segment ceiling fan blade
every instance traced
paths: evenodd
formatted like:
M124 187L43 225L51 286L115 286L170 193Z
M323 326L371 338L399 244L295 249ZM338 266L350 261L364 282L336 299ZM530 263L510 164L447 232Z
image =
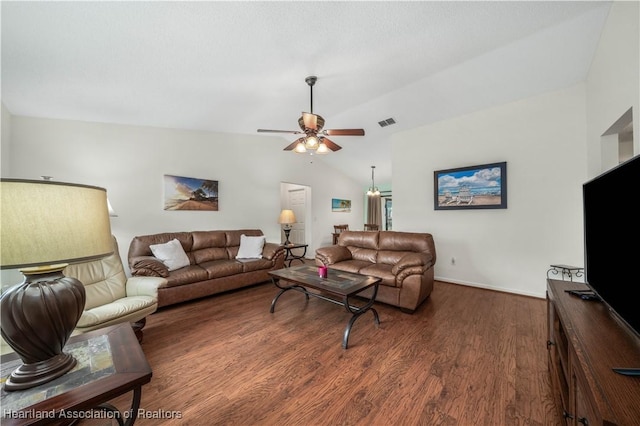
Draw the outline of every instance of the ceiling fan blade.
M366 134L365 133L364 129L327 129L322 132L322 133L330 136L363 136Z
M257 129L257 132L266 133L284 133L299 134L303 133L300 131L285 130L281 130L261 129Z
M332 141L325 137L321 138L321 143L324 143L331 151L335 151L334 152L339 150L342 149L341 146L340 146L336 144Z
M294 149L298 143L303 142L304 142L304 138L300 138L298 139L283 149L286 151L290 151Z

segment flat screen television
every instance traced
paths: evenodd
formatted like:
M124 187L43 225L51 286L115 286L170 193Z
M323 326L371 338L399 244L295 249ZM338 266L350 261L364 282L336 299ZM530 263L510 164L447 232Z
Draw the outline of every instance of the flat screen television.
M640 229L640 155L622 163L610 170L587 182L583 186L585 280L590 289L594 291L618 319L624 323L633 333L640 337Z

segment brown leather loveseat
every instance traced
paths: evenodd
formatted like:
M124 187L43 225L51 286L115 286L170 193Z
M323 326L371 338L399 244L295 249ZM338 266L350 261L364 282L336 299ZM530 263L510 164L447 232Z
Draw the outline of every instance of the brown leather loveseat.
M241 236L250 237L263 237L262 231L255 229L225 230L166 233L134 237L130 244L128 255L128 262L133 276L157 276L166 278L167 283L158 288L158 308L255 284L269 280L268 271L284 268L284 247L279 244L264 242L260 258L250 258L236 259L241 243ZM150 246L169 243L174 239L178 240L188 259L188 265L170 271L166 264L154 256Z
M343 231L339 236L337 245L323 247L316 250L316 264L328 266L328 268L382 278L377 294L376 301L400 307L402 311L412 313L430 294L433 288L436 254L433 236L428 233L415 233L391 231Z

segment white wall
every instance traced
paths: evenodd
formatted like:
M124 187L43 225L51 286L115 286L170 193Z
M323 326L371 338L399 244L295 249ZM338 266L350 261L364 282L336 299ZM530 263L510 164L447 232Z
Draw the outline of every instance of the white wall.
M95 185L107 188L108 198L119 216L111 219L112 231L118 240L121 255L125 264L129 244L133 236L160 232L252 228L262 229L269 241L280 242L280 225L276 222L280 211L280 182L288 182L311 186L314 213L309 253L312 258L317 247L330 244L336 216L331 211L331 198L350 198L354 206L351 213L341 213L340 222L346 218L356 224L362 217L362 191L360 187L328 165L314 157L282 151L287 141L278 137L269 138L247 135L226 134L12 116L9 158L9 167L2 170L2 177L37 179L42 175L54 176L54 180ZM163 174L219 180L219 211L164 211L163 206Z
M613 3L596 52L587 80L588 174L590 178L596 176L605 171L610 163L601 154L602 147L606 144L608 139L613 139L617 148L617 137L609 138L600 136L627 111L631 108L633 113L634 154L639 155L640 149L640 2L622 2L618 1ZM616 152L612 156L617 160Z
M9 170L10 146L10 128L11 118L9 112L4 105L5 104L0 104L1 118L0 146L0 173L4 170Z
M423 231L433 233L438 257L435 272L437 278L446 281L544 297L546 284L545 273L551 263L582 265L581 185L585 178L585 98L583 85L579 85L565 90L531 98L474 113L402 133L393 138L394 229ZM507 209L434 211L433 171L502 161L507 161ZM450 264L453 256L456 260L455 265Z
M467 115L396 135L393 144L394 230L424 230L434 234L438 255L436 277L448 281L544 297L546 271L550 263L583 264L582 205L581 188L585 181L601 173L605 168L601 152L603 141L602 134L629 109L633 109L634 155L640 154L640 2L613 2L585 86L578 86ZM433 170L500 161L508 161L508 210L434 211L433 206ZM450 265L451 256L456 258L456 266Z

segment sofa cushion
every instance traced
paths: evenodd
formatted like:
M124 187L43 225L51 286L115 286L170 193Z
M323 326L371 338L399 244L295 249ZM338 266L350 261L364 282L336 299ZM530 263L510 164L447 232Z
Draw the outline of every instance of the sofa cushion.
M207 274L207 278L211 279L224 277L233 275L238 274L243 272L243 267L241 263L234 260L217 260L213 261L205 262L199 265L201 267L205 270Z
M372 264L373 263L365 261L359 260L346 260L338 263L329 265L329 268L339 270L345 271L346 272L359 273L360 270Z
M362 231L343 231L340 235L337 245L349 247L350 246L375 250L379 249L378 248L378 232Z
M150 245L157 244L162 244L176 238L181 244L186 253L190 253L193 242L192 232L178 232L176 233L163 233L150 235L138 236L134 237L129 248L129 259L141 256L152 256L153 254L150 249Z
M238 252L235 258L244 259L258 259L262 258L262 252L265 242L265 236L247 236L243 234L240 239L240 244Z
M236 230L224 231L226 235L226 247L236 247L240 245L240 241L241 235L250 236L262 236L263 234L261 230L257 229L245 229L241 230Z
M351 253L347 247L336 245L331 246L323 247L316 250L316 259L323 265L329 265L334 264L348 260L352 260Z
M194 231L190 234L192 234L193 242L192 251L195 251L211 247L222 248L226 247L227 243L227 237L225 231Z
M270 260L264 258L262 259L237 259L236 261L241 264L244 272L251 272L265 269L269 269L273 266L273 262Z
M416 233L387 231L379 231L379 250L401 251L410 252L430 253L432 256L432 261L435 265L436 259L436 254L434 242L432 235L428 233Z
M162 261L167 267L169 271L173 271L189 265L190 262L180 242L176 239L173 239L166 243L162 244L149 245L154 256Z
M203 281L208 279L207 271L198 265L191 265L174 271L173 270L167 279L167 283L166 287L171 287L185 284L189 284L194 282Z
M192 255L195 264L198 264L213 260L229 259L228 252L226 246L226 233L223 231L192 231L193 239Z
M146 308L153 308L157 304L157 300L149 296L133 296L129 297L124 297L108 304L95 307L84 311L77 324L77 328L83 328L92 327L120 318L133 314Z
M219 260L229 260L227 248L223 247L214 247L193 251L192 253L194 260L194 264L200 264L204 263L208 261Z
M383 279L380 284L393 287L397 286L396 276L392 272L392 265L389 265L380 263L376 263L362 268L360 269L359 274L372 276Z
M348 248L351 252L351 257L355 260L359 260L368 262L373 263L377 262L378 251L373 249L365 248L358 247L348 246Z
M169 271L165 264L158 259L152 256L141 256L131 260L132 268L136 271L136 275L141 276L164 277L169 277Z
M378 253L377 262L382 263L388 265L393 265L397 264L399 260L403 258L406 255L412 252L403 251L381 250Z
M86 296L85 309L88 310L98 306L101 306L125 297L126 293L125 288L127 279L117 249L117 244L112 254L104 258L92 261L75 264L71 264L65 268L64 273L67 276L76 278L84 285Z

